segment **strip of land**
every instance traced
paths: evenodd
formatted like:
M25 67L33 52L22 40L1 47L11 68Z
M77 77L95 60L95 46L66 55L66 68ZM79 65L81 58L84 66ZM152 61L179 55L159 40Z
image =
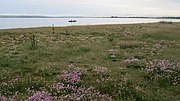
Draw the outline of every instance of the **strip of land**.
M174 16L170 17L166 16L167 17L155 17L141 16L130 16L132 17L126 16L118 16L104 17L100 17L86 16L51 16L37 15L0 15L0 18L138 18L153 19L180 19L180 17L178 16L176 16L172 17Z

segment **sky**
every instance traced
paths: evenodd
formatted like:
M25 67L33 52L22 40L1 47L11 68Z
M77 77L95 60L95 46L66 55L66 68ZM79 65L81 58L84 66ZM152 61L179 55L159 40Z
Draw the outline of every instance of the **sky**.
M180 16L180 0L0 0L0 15L8 14L21 15L44 15L63 16Z

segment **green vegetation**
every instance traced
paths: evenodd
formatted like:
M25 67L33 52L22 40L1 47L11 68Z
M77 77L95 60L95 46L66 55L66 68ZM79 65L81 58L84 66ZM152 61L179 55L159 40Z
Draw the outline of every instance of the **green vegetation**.
M58 97L62 99L68 99L67 95L72 99L74 98L71 93L74 92L77 96L77 92L82 88L84 92L88 92L86 96L78 95L79 100L97 99L100 100L104 94L104 99L111 99L119 101L175 101L179 101L180 97L180 39L180 23L164 23L160 23L113 25L76 26L64 27L55 27L53 32L51 27L41 28L28 28L22 29L0 30L0 100L7 98L13 98L18 100L23 99L27 99L28 97L43 91L48 92L51 97ZM87 95L93 93L97 95L99 91L100 95L96 99L95 95ZM62 86L67 89L62 90L56 86ZM93 92L88 90L89 87L93 87ZM75 78L74 82L71 78Z

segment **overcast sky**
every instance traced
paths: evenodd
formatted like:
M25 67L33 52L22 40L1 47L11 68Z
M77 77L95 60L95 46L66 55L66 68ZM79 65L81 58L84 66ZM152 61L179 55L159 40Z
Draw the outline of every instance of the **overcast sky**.
M63 16L67 15L92 16L109 16L113 15L120 16L180 16L180 0L0 0L0 14L23 14L44 15L59 15Z

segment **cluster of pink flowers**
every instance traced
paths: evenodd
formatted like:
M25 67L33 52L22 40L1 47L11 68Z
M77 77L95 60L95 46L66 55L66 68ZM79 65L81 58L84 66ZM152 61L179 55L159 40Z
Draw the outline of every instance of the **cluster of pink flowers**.
M128 64L133 63L139 63L141 61L138 59L133 57L125 60L123 61Z
M155 59L146 63L146 68L144 68L144 71L147 73L151 74L151 75L155 77L153 78L165 78L171 81L171 83L175 85L179 83L180 81L180 76L178 72L176 71L180 70L180 67L177 63L168 61L169 60L161 60Z
M102 94L99 92L93 87L86 88L85 86L79 85L77 86L82 80L81 76L88 71L85 70L87 69L78 68L74 68L73 64L72 66L71 64L68 69L62 73L63 74L59 76L62 81L62 84L61 82L53 84L52 88L56 90L57 92L57 93L53 95L60 95L58 94L59 92L61 96L57 96L56 100L57 99L61 101L68 100L79 100L86 101L84 100L97 101L101 100L104 101L111 101L113 100L111 96L103 94ZM103 67L97 66L99 67L95 66L97 67L93 70L96 71L98 73L105 73L109 70L105 67Z
M173 62L171 62L167 60L161 60L155 59L151 61L150 60L147 64L146 62L147 68L145 68L145 71L149 72L153 72L153 71L158 69L159 70L163 72L173 72L173 70L180 69L180 66L177 66L179 65Z
M49 93L43 91L41 92L37 92L33 95L27 98L28 99L24 101L53 101L53 97L51 97Z
M118 56L119 52L117 49L110 49L109 51L108 49L108 54L110 58L116 58Z
M31 96L24 100L19 100L22 101L54 101L54 98L51 96L49 96L51 95L46 92L42 91L43 92L37 92L35 93ZM0 101L18 101L13 98L8 98L4 96L0 96Z
M137 68L135 69L140 69L144 67L144 59L140 59L132 57L130 58L129 58L123 61L126 67Z
M77 101L98 101L113 101L112 97L106 94L102 94L93 87L89 87L83 86L79 83L83 80L81 77L83 75L87 72L86 69L82 68L76 68L72 65L71 64L67 70L62 72L62 74L58 76L60 81L57 82L52 84L47 85L47 87L50 89L45 89L41 91L27 90L29 91L28 94L33 96L30 96L25 99L21 100L22 101L72 101L70 100ZM108 71L109 70L105 67L96 67L94 70L98 73L104 73ZM15 99L4 97L6 96L0 96L0 101L16 101ZM17 94L17 96L15 98L19 96Z
M53 88L57 90L57 91L61 93L63 92L66 94L63 94L55 99L58 99L64 101L64 100L68 101L66 100L73 100L80 101L78 100L84 101L88 100L93 101L113 101L112 97L106 94L102 94L96 90L94 89L96 88L92 87L87 88L84 86L80 86L80 87L72 85L67 85L62 83L58 83L54 85Z
M108 68L106 67L98 66L94 66L96 67L92 70L99 74L101 74L109 72Z
M64 71L62 75L60 75L60 79L62 80L66 83L75 84L79 84L81 81L81 77L82 73L78 71L74 71L70 72L71 71L65 71L65 73Z
M0 96L0 101L17 101L13 98L8 98L4 96Z
M109 76L100 76L100 78L97 78L95 82L97 83L101 83L101 84L106 82L107 81L111 81L113 79Z

